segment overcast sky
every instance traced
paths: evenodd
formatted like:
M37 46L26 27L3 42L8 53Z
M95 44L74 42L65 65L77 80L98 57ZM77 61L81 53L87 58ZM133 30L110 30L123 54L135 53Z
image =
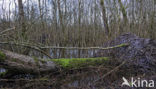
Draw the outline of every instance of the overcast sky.
M13 11L15 11L15 7L17 10L18 6L18 2L17 1L19 0L0 0L0 14L1 18L4 18L8 16L9 12L9 7L11 12L10 13L11 18L13 15ZM38 0L29 0L30 4L29 2L29 6L32 6L33 3L33 7L37 2L38 4ZM21 0L23 1L23 5L27 5L26 4L28 0ZM90 0L85 0L85 3L89 3ZM70 1L74 1L74 2L79 0L72 0ZM47 8L49 9L52 7ZM123 1L125 0L121 0ZM41 1L42 1L43 0L41 0Z
M12 13L15 9L15 5L17 8L18 2L17 1L19 0L0 0L0 14L1 18L5 17L3 16L5 11L5 15L8 14L9 10L10 7L10 11L12 11L10 13L12 17L13 13ZM27 0L22 0L24 5L25 5ZM30 0L33 2L37 2L37 0ZM31 3L30 2L30 4L31 4Z
M17 1L19 0L0 0L0 8L2 11L2 7L6 9L7 11L9 9L9 5L11 9L14 9L15 8L15 4L18 5ZM24 5L25 3L26 5L26 1L28 0L22 0ZM38 0L31 0L32 2L36 2Z

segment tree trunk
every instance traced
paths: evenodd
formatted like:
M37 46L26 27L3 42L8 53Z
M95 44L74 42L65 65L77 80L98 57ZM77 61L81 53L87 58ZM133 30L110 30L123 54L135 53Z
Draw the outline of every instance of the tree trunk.
M118 2L120 6L120 11L122 12L123 18L123 23L124 24L120 25L120 33L122 33L123 32L125 28L123 27L127 27L128 18L127 17L127 13L125 8L121 0L118 0Z
M46 60L42 60L38 58L32 57L27 56L15 53L5 50L1 50L0 53L0 66L2 66L4 68L13 72L14 70L17 73L25 73L36 74L45 72L49 72L54 70L56 69L56 65L51 61Z
M100 4L102 9L103 18L102 16L103 20L104 26L106 34L109 35L109 28L108 24L107 20L108 22L106 15L106 11L104 3L104 0L100 0Z
M18 4L19 14L19 22L21 26L22 31L20 35L21 35L23 39L21 40L26 40L27 38L25 34L26 32L26 27L24 18L25 18L24 14L23 3L22 5L22 0L18 0Z
M122 0L118 0L120 7L120 9L122 13L124 21L124 23L126 23L128 19L127 18L127 13L125 8L121 1Z

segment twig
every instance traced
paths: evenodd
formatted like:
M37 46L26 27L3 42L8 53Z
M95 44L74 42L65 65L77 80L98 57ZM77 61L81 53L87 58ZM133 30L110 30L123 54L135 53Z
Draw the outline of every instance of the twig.
M8 42L0 42L0 44L9 44L21 46L34 48L35 47L42 49L80 49L84 50L93 49L98 49L105 50L117 48L121 47L125 47L129 45L130 44L125 43L118 45L110 47L104 47L106 48L102 47L63 47L51 46L47 46L43 47L45 46L40 46L27 43L22 43Z
M120 65L116 67L112 70L108 72L101 77L97 79L94 81L93 80L93 84L96 84L94 83L102 79L103 79L110 74L117 70L127 62L125 61L123 61Z
M1 32L0 31L0 35L4 34L4 33L9 31L15 29L15 27L11 28L9 28Z
M51 46L39 47L42 49L81 49L85 50L92 49L99 49L104 50L117 48L122 47L128 46L130 44L124 43L122 44L110 47L105 47L107 48L101 47L63 47Z
M52 57L42 50L38 47L37 46L33 46L25 44L12 42L0 42L0 44L9 44L14 45L21 46L33 49L38 51L50 58L52 59Z
M29 48L34 49L38 51L39 51L47 56L52 59L53 58L42 50L43 49L51 49L49 48L54 49L81 49L85 50L92 49L98 49L105 50L117 48L122 47L128 46L130 44L125 43L118 45L110 47L105 47L107 48L101 47L64 47L50 46L41 47L43 46L34 45L29 43L22 43L8 42L0 42L0 44L8 44L21 46Z
M26 81L30 82L37 81L51 81L47 79L0 79L1 82L9 82L22 81Z

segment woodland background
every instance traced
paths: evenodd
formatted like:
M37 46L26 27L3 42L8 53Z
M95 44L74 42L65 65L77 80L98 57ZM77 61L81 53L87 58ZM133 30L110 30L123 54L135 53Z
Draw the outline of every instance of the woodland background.
M123 81L121 81L122 77L130 78L131 76L149 78L156 80L156 63L155 59L156 49L156 28L156 0L0 0L0 87L8 87L16 89L47 89L51 88L56 89L93 89L97 88L104 89L125 89L129 88L119 87ZM54 60L57 60L65 66L64 68ZM100 57L104 57L104 61L100 61ZM66 66L74 66L66 70ZM52 47L54 48L47 48Z
M0 33L1 31L0 38L0 42L6 41L23 42L27 42L46 45L57 46L76 46L80 47L97 46L101 46L107 41L119 35L120 34L129 32L137 34L138 36L155 39L156 37L156 0L0 0ZM6 30L5 34L1 34Z

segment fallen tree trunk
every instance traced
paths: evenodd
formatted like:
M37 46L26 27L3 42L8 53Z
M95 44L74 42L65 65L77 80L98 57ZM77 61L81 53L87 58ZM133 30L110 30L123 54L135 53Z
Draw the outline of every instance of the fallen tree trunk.
M56 64L54 62L46 60L39 59L35 57L34 58L32 57L27 56L11 52L12 51L2 50L0 52L0 66L4 68L13 72L13 71L17 72L26 73L30 73L35 74L43 72L48 72L56 70Z
M15 53L7 50L0 50L0 67L1 67L8 70L9 74L14 75L23 74L35 74L35 75L48 73L51 72L56 71L61 68L66 69L71 69L85 67L92 65L101 64L105 62L105 61L109 59L108 57L103 57L97 58L99 57L93 58L76 58L68 59L70 58L64 59L66 58L58 59L40 59L36 57L32 57L20 54Z
M18 74L22 73L37 74L42 74L40 73L44 74L48 72L54 71L61 67L66 68L71 68L80 67L85 65L88 66L90 64L96 64L98 62L102 63L103 61L104 59L104 61L108 59L109 58L102 57L104 58L81 58L65 59L49 59L51 60L45 59L40 59L36 57L32 57L20 54L15 53L7 50L0 50L0 65L3 69L4 68L8 70L12 72L10 73L14 73ZM99 49L106 50L122 47L128 46L128 44L121 44L119 45L113 46L111 47L101 48Z

